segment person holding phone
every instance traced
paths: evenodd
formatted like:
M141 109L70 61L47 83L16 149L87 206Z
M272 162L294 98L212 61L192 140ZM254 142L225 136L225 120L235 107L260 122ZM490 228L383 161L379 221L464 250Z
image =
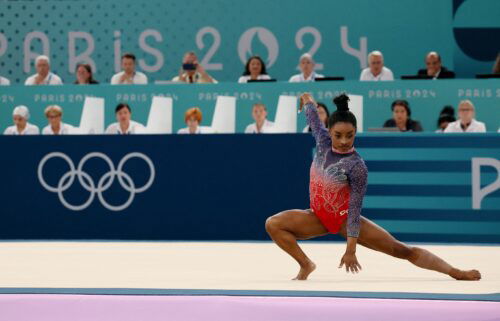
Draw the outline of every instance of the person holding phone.
M217 81L206 72L202 65L198 63L198 58L194 52L190 51L185 54L182 62L182 66L179 72L179 75L173 78L172 81L176 82L191 83L217 83Z

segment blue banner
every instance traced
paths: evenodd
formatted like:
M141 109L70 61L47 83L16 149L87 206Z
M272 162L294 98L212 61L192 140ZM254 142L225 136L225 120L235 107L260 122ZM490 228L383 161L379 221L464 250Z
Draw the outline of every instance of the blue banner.
M314 144L309 134L270 135L182 135L19 137L0 136L0 146L5 152L0 160L1 177L0 188L2 207L0 214L0 239L39 239L166 240L268 240L263 225L267 217L283 210L309 207L308 189L309 171ZM445 136L436 134L384 135L363 134L357 137L356 145L369 170L369 184L362 213L404 241L469 242L500 242L500 140L498 134Z

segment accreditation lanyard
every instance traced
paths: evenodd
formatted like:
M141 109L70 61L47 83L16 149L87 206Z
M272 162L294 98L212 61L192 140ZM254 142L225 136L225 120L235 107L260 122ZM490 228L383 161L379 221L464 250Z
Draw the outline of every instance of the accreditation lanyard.
M306 80L303 73L301 73L300 78L301 78L301 82L305 82L314 81L315 79L315 72L313 72L310 77L310 80Z
M49 74L45 81L43 82L47 85L49 85L51 81L53 75L54 74L50 73Z

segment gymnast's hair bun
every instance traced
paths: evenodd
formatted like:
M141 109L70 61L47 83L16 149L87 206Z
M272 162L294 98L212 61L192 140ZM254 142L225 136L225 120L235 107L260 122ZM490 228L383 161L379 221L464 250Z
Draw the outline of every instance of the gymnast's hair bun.
M349 97L345 94L341 94L333 99L334 104L337 106L337 111L349 111L348 103L349 99Z

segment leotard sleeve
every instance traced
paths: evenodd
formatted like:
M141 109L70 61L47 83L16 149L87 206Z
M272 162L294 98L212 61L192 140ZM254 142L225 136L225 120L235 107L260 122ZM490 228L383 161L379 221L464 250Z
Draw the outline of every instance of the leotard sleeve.
M347 222L347 237L358 237L360 229L360 219L363 199L366 191L367 185L367 181L368 171L366 166L362 160L361 160L355 164L351 170L349 177L349 182L351 190L350 192L349 207Z
M307 123L311 127L312 134L315 139L317 147L319 150L318 152L322 153L326 151L331 148L331 138L328 131L323 124L319 118L318 111L317 113L317 108L313 103L305 104Z

